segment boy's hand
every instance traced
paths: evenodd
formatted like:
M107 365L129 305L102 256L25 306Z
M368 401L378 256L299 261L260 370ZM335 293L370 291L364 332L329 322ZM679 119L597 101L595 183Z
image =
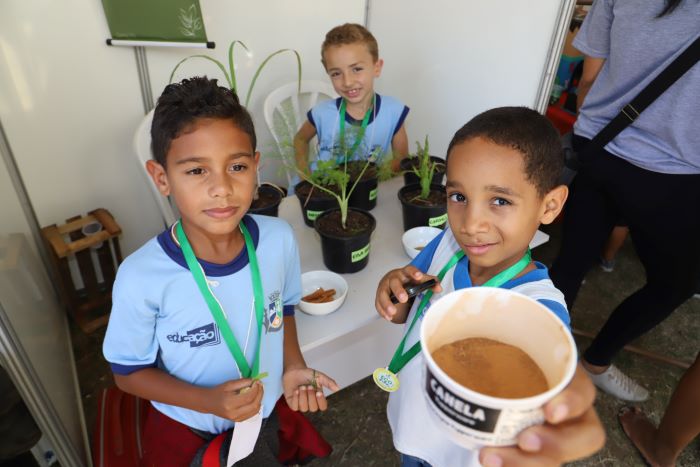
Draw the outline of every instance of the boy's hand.
M502 448L482 448L479 458L484 467L533 466L557 466L563 463L586 457L594 453L603 447L605 440L605 434L601 423L593 407L595 396L595 388L579 364L571 383L558 395L544 406L546 424L528 428L519 434L517 446Z
M339 390L339 387L335 381L323 373L309 368L308 367L286 370L283 376L284 395L287 403L292 410L304 412L315 412L319 410L324 411L327 409L327 401L323 392L324 387L334 391Z
M408 302L409 298L404 286L410 283L419 284L431 279L437 279L437 277L423 273L418 269L410 264L404 267L390 271L380 280L376 294L375 302L375 306L379 314L386 319L390 321L397 317L400 305L404 305ZM442 291L442 287L439 283L432 288L434 293L438 293ZM391 301L390 297L391 293L398 299L399 305L394 305Z
M247 379L232 380L208 389L206 395L210 408L209 412L220 417L228 419L237 422L243 421L255 415L259 412L263 395L263 386L260 381L256 381L246 378Z

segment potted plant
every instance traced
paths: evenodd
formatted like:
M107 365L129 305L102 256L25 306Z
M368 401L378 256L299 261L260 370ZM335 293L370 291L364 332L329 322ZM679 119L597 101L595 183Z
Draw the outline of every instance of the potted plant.
M441 185L446 171L446 167L444 159L434 156L429 156L429 159L421 158L419 153L409 155L400 162L400 169L403 173L405 185L419 183L421 171L429 170L428 161L433 162L435 166L432 177L431 184ZM426 137L425 143L427 147L428 142Z
M266 182L262 183L258 182L254 198L248 211L250 213L277 217L280 203L287 195L287 189L272 183Z
M370 162L367 166L366 161L356 160L348 162L348 173L349 183L356 183L356 187L349 199L349 205L352 207L369 211L373 209L377 204L378 184L378 170L376 162Z
M336 161L338 165L347 163L347 173L351 184L358 182L349 200L349 206L369 211L373 209L377 203L379 173L376 161L383 161L380 146L370 149L363 139L363 131L356 128L349 128L350 137L339 140L339 146L334 151ZM365 167L367 160L371 161L368 167ZM347 142L356 141L351 145Z
M365 163L356 180L351 183L348 168L348 160L339 164L335 161L318 162L317 168L311 176L302 171L298 171L299 175L315 189L324 192L332 198L337 206L324 211L315 218L314 227L321 237L322 252L324 263L329 270L339 273L349 273L356 272L364 268L368 261L370 245L370 237L376 226L376 219L367 211L349 206L349 199L365 172L373 161L371 157Z
M336 195L341 192L335 184L338 177L330 173L337 170L337 162L330 160L328 161L318 161L314 170L309 174L303 174L294 167L300 174L301 181L294 187L294 193L299 200L304 221L307 226L313 227L316 219L320 214L327 210L339 207Z
M412 170L413 174L418 178L418 183L406 185L398 191L398 196L402 205L404 230L420 226L427 226L443 228L447 220L446 207L446 191L444 185L432 183L439 165L444 168L444 162L435 162L429 154L429 146L427 135L423 147L417 142L417 152L410 158L417 161Z
M267 215L277 216L279 204L287 194L287 189L268 182L262 183L259 179L252 205L248 212ZM228 71L224 64L218 60L207 55L199 54L189 56L179 61L173 69L168 82L172 83L176 72L181 65L192 58L202 58L215 64L223 74L230 89L240 95L239 89L237 85L234 62L234 48L237 43L249 53L248 47L241 41L235 40L230 43L228 50ZM288 52L292 53L296 56L298 83L298 89L301 90L301 83L302 67L299 53L293 49L280 49L268 55L258 67L255 72L246 94L244 106L248 108L254 87L262 71L268 62L275 56Z
M387 153L382 157L380 153L380 148L377 147L370 155L372 161L362 177L358 185L350 198L350 206L370 211L376 206L378 197L378 183L388 180L400 174L394 167L394 159L391 152ZM356 160L350 162L348 171L350 175L350 181L352 182L357 178L355 174L359 173L363 166L363 161Z

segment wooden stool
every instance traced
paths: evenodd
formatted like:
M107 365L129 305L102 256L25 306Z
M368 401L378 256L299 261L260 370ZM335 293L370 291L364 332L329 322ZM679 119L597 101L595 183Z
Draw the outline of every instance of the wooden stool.
M59 278L58 288L63 303L83 332L90 333L107 324L111 305L111 292L118 265L123 261L117 236L121 235L121 229L107 209L100 208L90 212L85 216L76 216L66 220L67 223L59 226L53 225L42 228L42 235L49 249L52 265ZM68 263L71 257L75 257L83 285L80 289L73 279ZM90 235L86 235L81 231L84 227L98 222L103 228ZM103 278L103 282L98 282L97 272L91 256L91 248L95 250L98 262Z

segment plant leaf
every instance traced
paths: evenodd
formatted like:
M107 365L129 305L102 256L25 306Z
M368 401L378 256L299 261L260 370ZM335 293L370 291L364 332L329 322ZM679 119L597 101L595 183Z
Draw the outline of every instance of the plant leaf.
M234 63L234 48L235 44L240 44L248 53L250 49L241 41L237 40L233 40L230 45L228 51L229 68L230 72L231 79L229 82L231 89L238 94Z
M299 54L296 50L292 49L280 49L267 56L265 59L257 69L251 82L246 98L245 102L245 106L248 107L254 86L262 70L269 61L275 56L281 54L285 52L293 52L295 55L297 60L298 82L298 92L300 92L301 81L302 71L301 59Z

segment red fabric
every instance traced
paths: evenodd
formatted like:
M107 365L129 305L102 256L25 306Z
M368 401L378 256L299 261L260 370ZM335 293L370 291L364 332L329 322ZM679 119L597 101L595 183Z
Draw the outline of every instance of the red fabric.
M97 467L110 467L133 466L138 465L142 455L141 442L147 410L151 406L148 402L130 394L126 394L114 385L102 391L98 404L98 414L93 435L92 446L93 464Z
M150 403L145 425L143 439L143 457L139 466L144 467L188 467L200 447L204 445L206 441L191 431L187 426L168 417L154 408Z
M148 402L129 394L124 393L115 387L110 387L105 393L100 403L99 415L93 440L93 461L96 466L113 467L129 466L154 467L188 467L199 449L207 442L191 431L187 426L168 417L157 410ZM280 450L277 457L280 462L285 465L306 463L315 458L328 457L333 450L302 413L291 410L282 396L278 401L275 408L278 417ZM227 433L223 433L211 441L204 455L203 467L219 466L219 453ZM103 439L102 464L100 464L100 439ZM142 457L138 451L138 439L141 434Z
M220 467L220 451L228 432L225 432L215 437L207 447L202 460L202 467Z
M566 100L568 94L564 92L557 103L548 106L546 113L546 116L559 132L562 135L572 130L574 124L576 120L577 116L563 108L563 104Z
M276 404L275 409L278 417L280 450L277 457L280 462L285 465L305 463L315 457L322 458L330 455L332 448L318 432L304 415L289 408L284 398L282 396Z

